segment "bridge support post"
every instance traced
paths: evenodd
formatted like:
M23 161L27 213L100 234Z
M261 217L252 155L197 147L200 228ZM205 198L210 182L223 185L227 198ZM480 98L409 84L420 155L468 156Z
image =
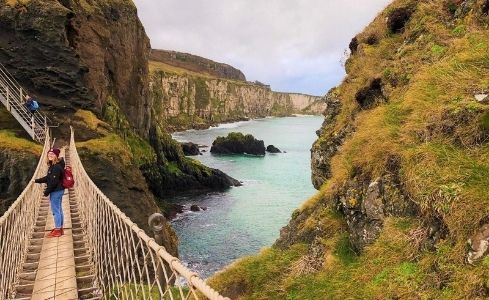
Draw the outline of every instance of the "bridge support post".
M166 223L166 219L162 214L158 213L154 213L149 217L148 222L149 225L154 234L155 242L159 244L160 246L164 246L164 242L165 238L164 233L164 227ZM164 272L163 267L167 272L172 272L170 267L165 261L162 266L159 262L155 276L156 274L156 279L164 292L169 284L172 282L167 283ZM168 275L169 278L172 275Z
M32 131L31 135L34 140L36 140L35 131L35 119L34 115L32 115L31 120L31 127Z
M10 91L8 86L4 89L6 89L6 97L7 107L7 111L9 111L9 113L11 109L10 108Z

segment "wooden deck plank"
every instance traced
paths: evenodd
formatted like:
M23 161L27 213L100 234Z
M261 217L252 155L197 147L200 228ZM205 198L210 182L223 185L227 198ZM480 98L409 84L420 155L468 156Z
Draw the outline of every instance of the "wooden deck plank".
M68 192L66 189L62 201L64 216L64 227L70 228L64 230L64 236L57 238L44 238L42 246L41 254L32 297L33 300L56 299L63 300L78 299L75 264L73 246L73 240L71 228L71 218ZM47 235L54 226L53 215L49 211L45 229Z

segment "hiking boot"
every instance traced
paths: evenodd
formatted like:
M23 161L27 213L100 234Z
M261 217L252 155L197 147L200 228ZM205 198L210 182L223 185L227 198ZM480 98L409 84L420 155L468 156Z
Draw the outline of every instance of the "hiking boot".
M59 237L65 234L64 233L64 232L62 228L58 229L57 230L53 235L55 237Z
M56 237L59 237L63 235L62 230L57 228L56 228L46 236L49 238Z

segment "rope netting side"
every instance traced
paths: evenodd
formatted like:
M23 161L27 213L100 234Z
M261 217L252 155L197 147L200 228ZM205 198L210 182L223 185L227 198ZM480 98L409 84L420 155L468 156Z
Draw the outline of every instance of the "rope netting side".
M134 223L115 205L105 196L89 177L85 171L78 155L72 130L70 145L70 152L71 164L75 180L75 188L79 201L78 205L83 228L91 254L91 261L95 275L93 284L104 298L125 299L227 299L221 296L201 279L182 264L179 259L169 254L164 247L159 245Z
M27 253L30 238L33 232L34 227L38 214L43 191L42 185L32 183L33 179L44 176L47 171L47 152L50 146L50 140L49 133L46 129L46 137L42 154L40 158L36 169L31 180L21 194L0 219L0 299L5 299L13 297L14 291L19 279L18 277Z

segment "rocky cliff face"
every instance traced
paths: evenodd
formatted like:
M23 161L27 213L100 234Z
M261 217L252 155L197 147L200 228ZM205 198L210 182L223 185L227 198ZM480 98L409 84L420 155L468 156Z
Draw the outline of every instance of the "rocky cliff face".
M0 60L14 76L29 92L38 97L43 108L53 108L59 118L60 112L82 107L101 112L109 97L115 99L121 106L134 128L143 136L147 136L151 122L150 105L147 91L147 59L150 50L149 41L138 18L134 4L130 1L45 1L41 0L25 1L2 1L0 3Z
M167 64L176 67L181 68L195 72L200 73L219 78L242 81L246 81L245 75L239 70L229 65L213 61L205 58L190 54L172 51L152 49L150 56L150 60Z
M38 157L37 155L29 151L20 151L9 148L2 145L0 148L0 217L4 213L20 194L31 179L37 165Z
M26 141L23 137L30 138L23 129L8 112L3 106L0 106L0 216L4 213L13 202L18 197L29 181L31 179L37 165L38 157L42 150L41 146L32 142Z
M154 97L155 117L167 124L170 129L179 130L193 128L205 128L215 124L253 118L269 116L286 116L297 113L320 114L326 107L326 102L320 97L299 94L275 92L266 86L239 81L235 81L185 74L177 74L167 71L160 70L156 68L151 74L152 85L151 90Z

